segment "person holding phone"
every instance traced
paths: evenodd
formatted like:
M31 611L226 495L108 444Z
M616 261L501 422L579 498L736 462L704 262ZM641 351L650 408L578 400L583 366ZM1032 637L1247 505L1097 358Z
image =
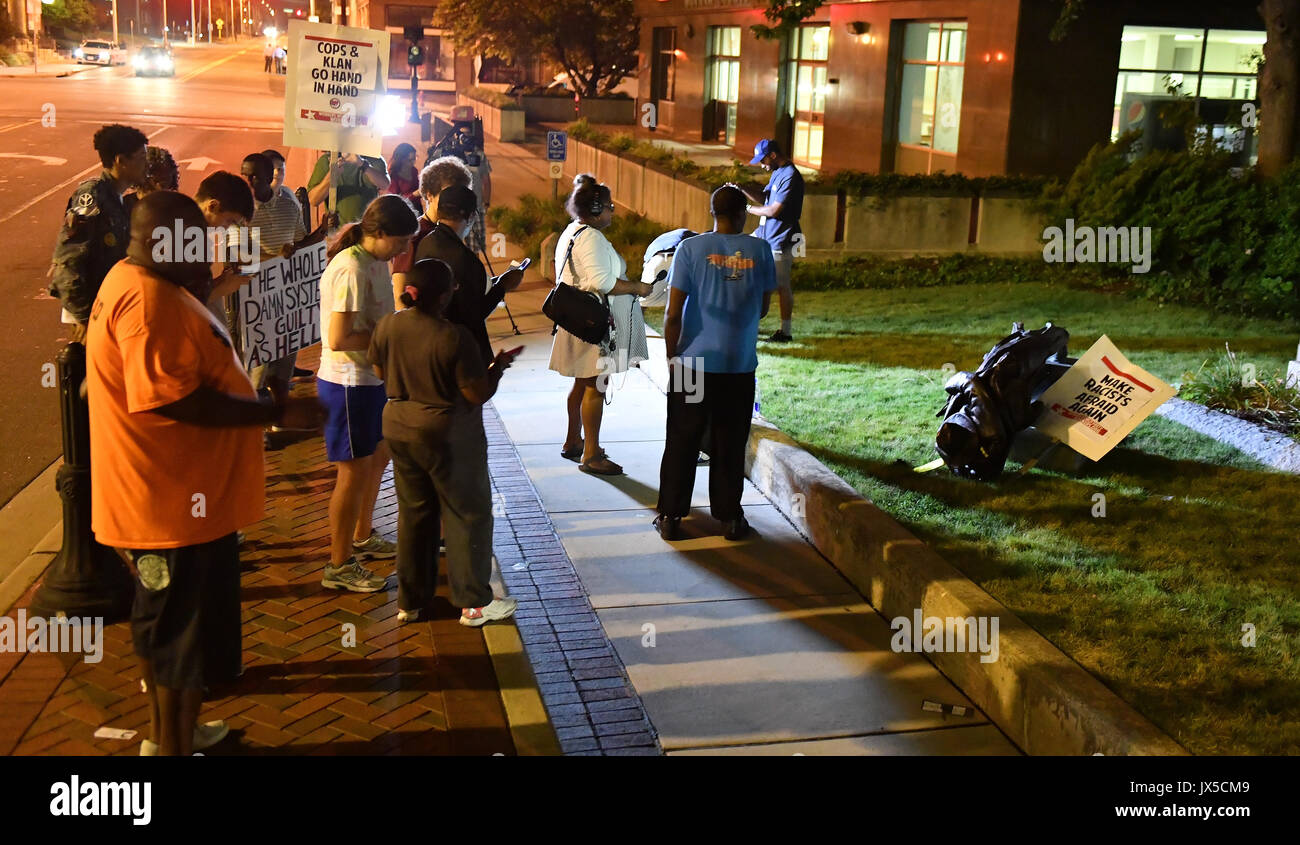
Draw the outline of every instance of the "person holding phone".
M456 285L445 312L446 319L469 330L486 364L494 360L485 322L508 293L517 289L523 278L523 267L515 266L496 277L490 279L481 259L466 245L465 240L473 226L478 213L477 197L469 187L453 185L442 190L437 199L436 212L437 222L416 248L415 261L432 258L445 262L452 270Z
M436 591L440 536L445 536L451 602L462 608L460 624L473 627L512 616L517 600L495 597L491 588L493 519L482 406L495 394L502 375L523 347L500 353L486 366L471 331L444 318L444 311L452 300L455 281L451 268L439 259L421 259L409 269L401 300L406 309L382 318L372 336L368 354L378 378L382 379L389 399L383 411L382 431L393 458L394 482L399 504L397 562L399 622L418 621L429 607Z

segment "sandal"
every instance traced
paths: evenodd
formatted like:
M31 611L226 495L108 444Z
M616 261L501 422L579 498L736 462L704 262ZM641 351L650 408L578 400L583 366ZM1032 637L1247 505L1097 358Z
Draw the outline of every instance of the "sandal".
M574 447L562 447L560 454L561 457L571 461L580 462L584 451L584 441L579 441L578 445Z
M579 470L591 474L613 476L625 474L623 468L619 465L611 461L603 452L599 457L591 461L580 464Z

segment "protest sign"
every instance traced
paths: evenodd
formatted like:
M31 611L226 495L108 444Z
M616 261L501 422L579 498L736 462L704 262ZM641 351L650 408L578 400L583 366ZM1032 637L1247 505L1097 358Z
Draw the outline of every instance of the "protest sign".
M1099 460L1157 408L1176 393L1175 389L1128 361L1104 334L1041 398L1044 408L1034 426L1092 460Z
M381 99L385 95L391 34L383 31L291 20L289 24L288 70L285 99L284 143L289 146L377 156L382 154L383 131L374 118Z
M302 248L289 257L263 260L249 284L241 289L239 305L243 335L244 365L249 368L291 356L301 349L321 341L319 312L320 280L327 265L326 255L327 245L322 242Z

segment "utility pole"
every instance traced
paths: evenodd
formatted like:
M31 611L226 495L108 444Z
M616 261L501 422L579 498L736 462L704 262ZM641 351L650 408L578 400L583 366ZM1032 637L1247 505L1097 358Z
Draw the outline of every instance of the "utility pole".
M190 33L189 41L192 47L196 42L196 35L197 25L195 11L195 4L194 0L190 0L191 4Z
M167 0L162 0L162 6L163 18L162 22L163 28L163 41L165 47L169 44L169 33L170 35L169 24L167 14Z
M115 50L119 40L118 15L118 7L117 0L112 0L112 8L111 12L113 25L113 43Z
M207 25L208 41L210 45L212 42L212 34L213 24L211 0L207 0Z

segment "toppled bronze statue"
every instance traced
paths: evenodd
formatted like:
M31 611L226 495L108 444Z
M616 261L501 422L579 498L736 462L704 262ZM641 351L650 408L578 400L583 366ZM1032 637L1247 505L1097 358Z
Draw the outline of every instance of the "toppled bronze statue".
M993 346L975 372L958 372L944 385L949 398L937 416L944 419L936 438L936 447L945 464L957 475L983 481L996 479L1002 472L1015 436L1030 425L1042 410L1036 401L1075 361L1067 356L1069 336L1067 331L1048 322L1041 330L1025 331L1022 323L1016 322L1012 333Z

